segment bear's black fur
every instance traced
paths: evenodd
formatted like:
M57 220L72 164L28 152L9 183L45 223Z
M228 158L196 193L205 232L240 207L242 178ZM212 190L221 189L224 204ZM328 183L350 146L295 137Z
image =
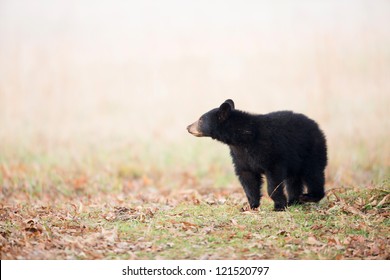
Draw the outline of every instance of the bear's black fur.
M250 114L234 108L234 102L228 99L221 106L210 111L201 116L199 120L186 128L192 135L210 137L226 144L230 147L230 152L234 165L236 173L244 189L251 209L259 208L261 195L261 188L264 174L267 179L268 193L274 202L274 210L281 211L290 205L308 202L319 202L324 196L324 170L327 164L327 150L325 137L316 122L301 114L294 113L290 111L282 111L261 115ZM307 188L304 194L304 184ZM287 194L287 199L284 191L285 187Z

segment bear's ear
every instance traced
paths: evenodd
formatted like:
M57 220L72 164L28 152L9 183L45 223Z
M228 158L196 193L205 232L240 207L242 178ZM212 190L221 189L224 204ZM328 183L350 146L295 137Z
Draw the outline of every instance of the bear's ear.
M234 103L232 99L228 99L224 102L227 103L231 106L232 109L235 109L235 107Z
M219 108L218 115L219 120L222 121L226 120L228 117L230 113L234 108L234 104L232 100L228 99L230 100L226 100Z

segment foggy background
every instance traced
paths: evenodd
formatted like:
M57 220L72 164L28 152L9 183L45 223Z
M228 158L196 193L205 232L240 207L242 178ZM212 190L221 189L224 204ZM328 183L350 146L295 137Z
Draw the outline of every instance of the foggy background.
M2 143L29 142L51 147L77 142L101 145L118 142L155 141L188 141L189 145L200 140L191 137L184 128L205 112L220 105L227 98L233 99L238 109L258 113L287 109L301 112L318 121L327 135L334 158L353 143L381 158L381 162L389 164L389 156L390 54L390 1L154 1L14 1L0 0L0 138Z

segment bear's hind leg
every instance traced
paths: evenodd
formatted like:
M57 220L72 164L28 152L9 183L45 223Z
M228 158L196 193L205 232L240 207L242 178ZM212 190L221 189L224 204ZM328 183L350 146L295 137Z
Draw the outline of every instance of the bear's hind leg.
M302 195L303 189L303 185L302 181L300 177L293 177L286 180L286 186L288 197L288 206L296 204L300 204L300 196Z
M319 202L325 195L324 188L325 180L324 171L322 170L314 171L306 174L303 179L306 185L307 189L307 193L304 194L300 196L300 202L304 203L307 202Z
M259 207L260 203L261 193L260 191L262 183L263 182L261 174L250 171L238 171L237 174L240 181L243 187L245 192L251 209L255 209Z
M274 202L274 211L284 211L287 206L287 199L284 193L284 179L283 173L273 172L274 173L270 173L266 174L267 180L268 189L268 193L270 197Z

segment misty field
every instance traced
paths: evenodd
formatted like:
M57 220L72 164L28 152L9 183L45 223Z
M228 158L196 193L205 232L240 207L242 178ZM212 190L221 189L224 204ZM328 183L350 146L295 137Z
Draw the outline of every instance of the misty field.
M89 7L75 11L50 6L55 17L45 17L47 11L36 11L38 18L30 14L28 0L23 8L5 0L0 6L0 200L0 259L390 259L390 29L389 3L379 1L370 9L365 8L368 1L356 1L356 9L346 14L336 14L337 4L324 4L324 13L291 5L291 12L281 12L272 4L258 11L237 5L216 14L181 7L182 18L160 4L171 20L166 20L158 8L140 6L115 8L101 4L86 20L81 16ZM273 212L271 200L265 193L258 211L249 211L243 189L235 176L227 147L210 139L199 139L188 134L186 127L206 111L218 106L227 98L234 99L237 108L254 113L266 113L278 110L292 110L303 113L317 121L327 137L329 162L326 171L326 196L320 203L289 207L286 212ZM151 13L155 17L131 19L127 12L133 16ZM277 11L273 18L264 12L265 8ZM328 24L327 15L334 15L332 24ZM246 15L233 17L234 11ZM102 23L100 19L109 17L110 21Z

